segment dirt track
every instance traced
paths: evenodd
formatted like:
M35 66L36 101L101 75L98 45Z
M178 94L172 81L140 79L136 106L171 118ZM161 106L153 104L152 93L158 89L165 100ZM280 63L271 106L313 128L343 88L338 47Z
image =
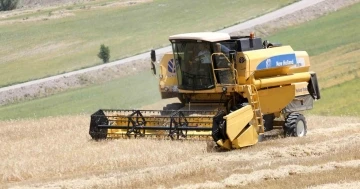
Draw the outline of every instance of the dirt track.
M226 152L206 152L206 141L188 141L126 140L118 140L99 142L92 142L87 134L89 120L88 116L75 116L73 117L60 117L8 122L0 122L1 131L0 142L5 148L0 152L0 156L3 160L0 164L0 186L12 188L159 188L222 188L226 187L235 188L304 188L308 187L321 188L339 187L348 188L356 188L360 180L360 119L348 117L332 117L308 116L308 136L301 138L282 138L281 130L272 131L268 140L252 147ZM62 121L67 119L67 125Z

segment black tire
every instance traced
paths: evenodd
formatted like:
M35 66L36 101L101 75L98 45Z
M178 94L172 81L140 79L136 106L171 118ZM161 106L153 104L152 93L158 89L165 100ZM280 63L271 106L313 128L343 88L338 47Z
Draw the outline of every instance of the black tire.
M180 103L170 103L172 104L167 104L164 108L163 106L163 110L178 110L182 108L183 106L184 108L184 104Z
M171 115L173 111L176 111L182 108L183 106L184 108L184 104L180 103L170 103L172 104L167 104L167 105L163 107L163 112L162 110L161 115Z
M248 102L244 102L242 103L236 104L235 106L231 107L230 112L229 110L230 113L242 108L250 104Z
M92 115L91 114L90 128L89 133L93 140L102 140L107 138L107 135L108 129L102 129L97 127L100 125L109 125L109 121L102 110L99 110Z
M268 131L273 130L273 124L275 116L274 114L265 114L267 115L263 115L264 123L264 127L265 131Z
M305 117L301 114L297 112L291 112L286 118L284 126L283 126L285 137L292 137L290 136L297 137L301 137L306 136L307 131L307 127Z
M226 132L226 120L222 118L227 114L223 111L219 111L213 118L212 132L212 136L215 143L216 142L219 140L226 140L228 138Z

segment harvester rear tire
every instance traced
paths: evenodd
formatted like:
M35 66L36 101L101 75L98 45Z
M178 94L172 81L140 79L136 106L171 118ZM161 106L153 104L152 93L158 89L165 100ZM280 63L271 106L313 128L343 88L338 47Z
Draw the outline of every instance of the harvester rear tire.
M283 126L285 137L301 137L306 136L307 131L307 127L305 117L301 114L297 112L291 112L286 118L284 126Z

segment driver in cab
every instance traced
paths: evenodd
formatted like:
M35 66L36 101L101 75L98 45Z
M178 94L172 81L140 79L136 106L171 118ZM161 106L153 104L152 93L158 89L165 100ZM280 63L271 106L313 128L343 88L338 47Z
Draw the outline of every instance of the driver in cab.
M209 49L204 44L200 44L199 47L199 51L195 60L200 62L201 63L206 64L210 64L211 62L211 54Z

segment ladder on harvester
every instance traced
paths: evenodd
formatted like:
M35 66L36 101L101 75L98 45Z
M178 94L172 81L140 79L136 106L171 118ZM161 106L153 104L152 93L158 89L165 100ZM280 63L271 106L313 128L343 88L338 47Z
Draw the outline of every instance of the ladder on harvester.
M264 123L261 110L260 101L259 97L258 92L255 85L251 84L245 86L245 92L248 99L249 105L251 105L254 113L253 122L254 125L257 129L258 127L258 133L264 133Z

